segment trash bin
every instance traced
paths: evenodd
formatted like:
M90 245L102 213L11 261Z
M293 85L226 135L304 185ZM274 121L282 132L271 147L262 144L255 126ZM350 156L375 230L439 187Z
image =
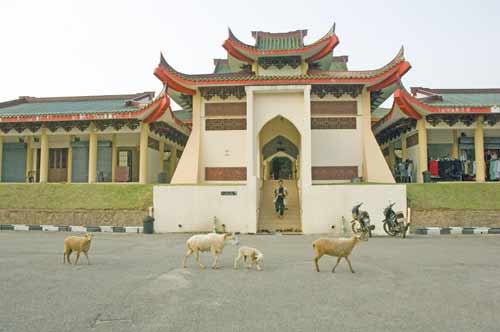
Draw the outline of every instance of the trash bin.
M143 233L146 234L153 234L154 232L154 218L150 216L146 216L143 220Z
M422 172L423 176L423 182L426 183L430 183L431 181L431 173L427 170Z
M158 175L158 183L166 183L168 182L167 173L168 172L160 172Z

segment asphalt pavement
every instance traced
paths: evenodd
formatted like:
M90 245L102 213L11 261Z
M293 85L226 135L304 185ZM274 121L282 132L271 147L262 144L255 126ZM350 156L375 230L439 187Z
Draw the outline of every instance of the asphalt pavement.
M89 257L91 264L82 256L78 266L63 264L63 240L69 233L23 232L2 231L0 235L0 332L24 331L121 331L218 331L478 331L500 331L500 236L411 236L407 239L373 238L354 249L351 259L355 274L351 274L345 261L340 262L335 274L330 273L336 258L325 257L320 260L321 273L314 272L312 242L319 236L297 236L253 235L241 236L239 244L255 246L264 253L263 271L234 270L232 266L237 247L227 245L220 260L222 268L200 270L192 255L185 270L180 267L188 234L168 235L116 234L95 233ZM211 256L207 252L201 256L205 265L210 266Z

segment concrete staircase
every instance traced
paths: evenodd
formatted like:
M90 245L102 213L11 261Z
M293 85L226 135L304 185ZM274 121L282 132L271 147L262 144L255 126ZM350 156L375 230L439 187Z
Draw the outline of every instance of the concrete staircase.
M296 180L283 180L284 185L288 192L286 210L285 210L283 219L279 219L279 218L275 211L274 200L274 190L277 186L277 181L269 180L264 181L262 191L258 227L258 232L273 232L277 231L284 232L301 232L300 209L297 184Z

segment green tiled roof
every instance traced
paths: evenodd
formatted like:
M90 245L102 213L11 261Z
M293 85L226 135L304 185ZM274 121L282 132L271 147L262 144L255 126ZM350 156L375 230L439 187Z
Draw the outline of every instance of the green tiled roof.
M134 111L139 109L139 106L127 105L127 101L136 100L142 102L151 102L149 98L153 95L149 93L142 93L144 94L126 95L100 96L78 97L32 98L34 97L21 97L20 99L0 104L0 117L33 116L60 115L67 115L121 113Z
M329 71L346 71L348 70L347 63L343 62L331 62L329 69Z
M181 121L191 121L192 119L192 110L176 110L178 111L173 111L174 117Z
M299 49L304 46L303 38L307 35L307 30L299 30L295 31L281 33L272 33L260 31L253 31L252 35L255 39L255 48L262 51L267 50L288 50Z
M400 63L404 61L404 53L402 48L397 55L390 63L385 66L375 70L357 71L338 71L317 69L313 69L304 75L283 76L263 75L256 75L250 71L244 71L225 73L197 74L186 74L176 71L166 60L161 54L160 65L166 70L182 78L193 82L211 80L231 81L260 80L272 81L278 79L344 79L357 78L361 79L375 77L388 71Z
M372 117L375 118L382 118L388 114L391 110L390 108L384 108L380 107L378 108L372 112Z
M256 42L256 48L259 50L279 50L298 49L302 47L302 42L300 38L289 37L287 38L258 38Z
M452 107L463 106L470 107L474 106L478 107L485 106L491 106L500 105L500 93L438 93L438 95L442 97L442 100L436 100L424 101L425 103L433 106L446 107Z

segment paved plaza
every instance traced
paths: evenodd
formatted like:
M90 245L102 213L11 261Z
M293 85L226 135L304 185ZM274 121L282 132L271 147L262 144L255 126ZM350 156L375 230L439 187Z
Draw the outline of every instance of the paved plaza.
M0 232L0 332L27 331L145 331L454 331L498 331L500 327L500 236L412 236L408 239L374 238L354 249L351 260L356 274L350 273L344 260L333 275L331 271L335 258L325 257L320 260L321 273L316 273L313 267L311 242L318 236L241 236L240 243L260 248L265 256L262 272L234 270L232 264L237 248L230 245L226 247L220 261L223 268L200 270L191 256L187 269L180 268L188 235L95 234L90 254L91 266L83 256L78 266L63 265L62 241L68 233L22 232ZM201 257L206 266L211 263L211 256L207 252Z

